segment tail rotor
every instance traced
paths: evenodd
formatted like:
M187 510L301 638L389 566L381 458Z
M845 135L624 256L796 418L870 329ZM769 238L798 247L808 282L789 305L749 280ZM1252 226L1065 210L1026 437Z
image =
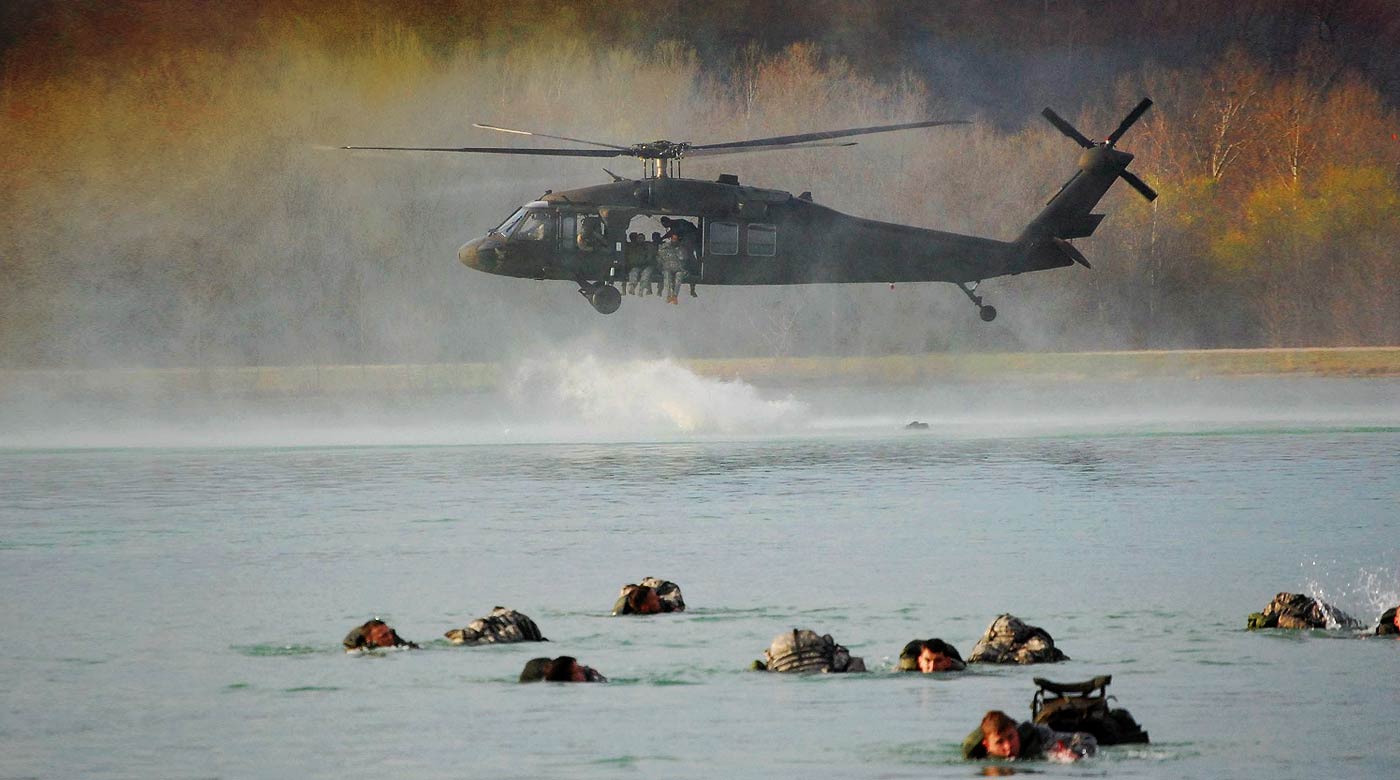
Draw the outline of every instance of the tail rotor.
M1081 133L1071 124L1047 107L1042 112L1043 117L1063 134L1087 150L1103 149L1114 150L1116 144L1126 132L1154 103L1149 99L1144 97L1124 118L1113 132L1101 143L1094 143ZM1131 155L1127 155L1116 175L1150 202L1156 199L1157 193L1141 179L1134 174L1126 170L1127 161L1132 160Z

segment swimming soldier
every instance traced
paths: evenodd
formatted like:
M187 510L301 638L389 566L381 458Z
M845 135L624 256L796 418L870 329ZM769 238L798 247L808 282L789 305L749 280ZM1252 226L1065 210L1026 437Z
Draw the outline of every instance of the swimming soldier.
M474 620L464 628L454 629L448 631L443 635L454 644L463 645L474 645L536 641L548 641L541 633L534 621L527 616L512 609L496 606L488 616Z
M1028 664L1058 662L1070 659L1054 645L1054 640L1044 629L1029 625L1009 613L997 617L974 647L967 659L968 663Z
M940 672L959 671L965 669L966 665L956 648L940 639L935 638L926 640L913 640L905 645L900 655L898 667L899 671L915 671L927 674Z
M343 645L348 652L377 648L387 648L404 647L416 650L419 646L415 643L402 639L395 630L378 618L372 619L350 631L343 640Z
M986 712L979 726L966 737L962 744L963 756L968 759L996 758L1030 760L1042 758L1061 762L1073 762L1097 753L1097 742L1092 735L1084 732L1064 733L1055 731L1047 726L1028 722L1018 723L999 709Z
M842 673L865 672L866 668L862 658L851 656L847 648L836 643L830 635L817 635L814 631L794 629L789 633L781 634L774 638L761 661L754 661L751 668L755 670L782 673Z
M1332 628L1355 629L1363 628L1361 623L1336 607L1303 594L1279 592L1262 612L1250 614L1247 619L1247 629L1252 630L1266 628L1297 629L1323 629Z
M638 584L630 584L623 586L612 611L612 615L643 615L684 611L686 607L679 587L676 583L653 577L646 577Z
M1384 612L1380 617L1375 632L1376 635L1400 635L1400 606L1396 607L1392 607Z
M568 656L561 656L554 659L544 658L535 658L527 661L518 681L524 683L545 681L556 682L607 682L608 680L594 669L578 663L575 658Z

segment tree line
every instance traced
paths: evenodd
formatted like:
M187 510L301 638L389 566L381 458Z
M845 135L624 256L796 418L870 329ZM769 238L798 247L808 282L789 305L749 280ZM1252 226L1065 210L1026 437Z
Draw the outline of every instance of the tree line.
M707 142L936 117L975 119L973 126L870 137L849 150L801 151L683 162L683 174L701 179L734 172L746 183L814 193L818 201L860 216L1011 239L1073 171L1078 149L1036 116L1041 105L1027 102L1020 124L924 67L933 54L867 62L845 56L847 32L779 43L710 25L689 36L664 37L637 7L621 5L625 19L599 20L617 4L557 2L478 15L481 4L455 4L447 23L431 14L440 3L335 15L315 2L202 21L228 33L210 37L178 12L153 22L106 11L67 22L39 19L63 35L56 44L7 43L0 91L0 215L0 364L8 367L494 360L590 337L604 350L692 356L897 353L948 350L1370 345L1399 343L1400 126L1382 67L1353 38L1300 36L1281 54L1245 42L1203 57L1142 57L1107 78L1080 82L1075 101L1053 106L1088 135L1106 135L1143 94L1157 103L1119 144L1138 156L1131 168L1162 193L1152 205L1120 186L1100 206L1109 216L1093 238L1079 242L1094 266L989 282L984 288L1003 315L983 326L955 288L921 285L707 290L681 314L638 304L604 321L563 285L494 278L456 266L454 248L541 192L605 181L594 162L343 153L339 144L490 145L503 142L469 127L482 121L620 143L666 138Z

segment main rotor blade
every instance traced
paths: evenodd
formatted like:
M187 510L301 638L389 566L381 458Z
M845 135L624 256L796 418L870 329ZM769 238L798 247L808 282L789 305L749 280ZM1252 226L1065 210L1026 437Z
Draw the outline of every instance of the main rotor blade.
M1107 142L1108 146L1113 146L1117 141L1141 116L1154 102L1145 97L1124 119L1113 133L1108 137Z
M1120 172L1120 177L1150 202L1156 199L1158 195L1153 189L1134 174L1126 170Z
M586 149L538 149L479 147L446 148L434 147L398 147L376 146L343 146L343 150L377 150L475 153L588 157L608 157L631 156L630 150L613 151Z
M1094 144L1069 123L1063 119L1047 106L1042 112L1042 116L1058 129L1061 133L1070 138L1084 148L1093 148Z
M584 139L580 139L562 136L508 128L479 123L473 123L473 127L497 131L506 133L540 137L580 143L626 151L629 147Z
M858 145L853 141L825 143L809 143L753 147L731 148L691 148L684 153L684 158L699 157L713 157L743 153L762 152L831 147L848 147Z
M687 150L686 155L694 155L697 149L735 149L753 147L796 144L813 141L826 140L868 134L946 125L971 124L965 120L935 120L928 121L809 133L714 144L693 145Z

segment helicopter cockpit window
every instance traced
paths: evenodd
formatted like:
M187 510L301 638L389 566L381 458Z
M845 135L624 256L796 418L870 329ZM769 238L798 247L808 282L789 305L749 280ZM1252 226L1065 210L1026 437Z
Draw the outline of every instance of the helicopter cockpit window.
M737 255L739 247L739 227L737 223L713 221L709 223L708 238L708 251L710 255Z
M523 217L527 211L523 208L519 208L491 232L504 236L509 236L511 232Z
M747 226L747 253L751 256L775 256L777 247L777 229L775 225L763 223L752 223Z
M549 236L549 230L551 221L549 213L544 211L528 211L524 217L510 234L511 240L546 240Z

